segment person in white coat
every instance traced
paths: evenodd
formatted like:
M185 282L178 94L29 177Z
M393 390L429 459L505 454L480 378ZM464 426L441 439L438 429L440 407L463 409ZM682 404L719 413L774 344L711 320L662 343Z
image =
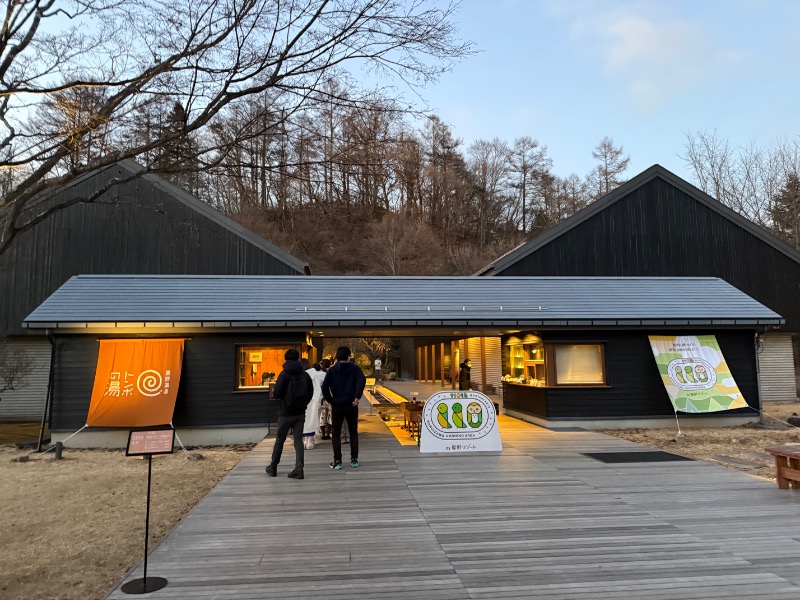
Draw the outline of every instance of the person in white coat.
M325 377L325 372L316 364L312 367L307 359L304 358L300 361L313 382L313 396L307 408L306 412L303 435L304 444L304 448L309 450L315 448L315 439L319 435L320 423L320 408L322 396L322 391L321 384Z

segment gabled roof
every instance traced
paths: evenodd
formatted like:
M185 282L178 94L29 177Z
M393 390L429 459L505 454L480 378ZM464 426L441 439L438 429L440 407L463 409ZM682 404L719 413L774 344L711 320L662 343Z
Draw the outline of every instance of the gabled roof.
M782 317L721 279L706 277L663 278L649 277L376 277L213 276L83 275L71 278L25 319L26 328L92 329L96 327L183 328L306 328L435 327L492 326L512 328L533 327L654 326L740 326L781 325Z
M23 212L23 219L25 213L35 206L48 201L56 195L100 174L113 177L108 171L118 168L126 172L129 176L139 178L160 189L183 204L256 247L291 267L300 273L310 275L310 268L308 264L224 215L209 205L178 186L174 185L158 174L144 172L145 168L134 160L125 159L108 166L82 174L64 185L47 191L30 202ZM0 225L4 222L6 216L0 212Z
M655 164L632 179L548 230L535 238L518 246L474 274L480 276L493 276L511 266L615 203L656 178L661 178L697 201L750 233L800 264L800 252L780 239L731 209L704 192L660 165Z

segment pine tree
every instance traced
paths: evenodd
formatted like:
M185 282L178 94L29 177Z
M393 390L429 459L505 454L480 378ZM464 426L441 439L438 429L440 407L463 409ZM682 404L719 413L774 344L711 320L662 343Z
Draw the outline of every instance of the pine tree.
M168 179L192 193L196 193L198 189L198 176L199 166L197 146L192 137L185 132L188 115L182 104L176 101L161 125L158 135L162 142L154 162L154 168Z
M800 248L800 178L797 173L790 173L780 191L773 197L768 210L771 221L771 228L774 234L783 239L795 248Z

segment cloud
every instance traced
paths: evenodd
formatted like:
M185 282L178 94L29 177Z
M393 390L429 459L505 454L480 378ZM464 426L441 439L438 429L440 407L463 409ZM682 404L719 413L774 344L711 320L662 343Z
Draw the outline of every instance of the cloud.
M628 92L640 110L648 112L670 101L688 90L716 84L728 74L741 57L720 45L711 27L696 19L667 17L657 4L602 4L585 0L578 11L562 9L553 13L567 21L571 35L599 56L605 71L618 88Z
M608 66L614 69L647 66L665 69L673 69L695 63L699 57L706 56L709 49L708 34L697 23L675 20L668 22L655 22L640 16L626 15L619 18L607 26L605 34L611 41L606 58Z

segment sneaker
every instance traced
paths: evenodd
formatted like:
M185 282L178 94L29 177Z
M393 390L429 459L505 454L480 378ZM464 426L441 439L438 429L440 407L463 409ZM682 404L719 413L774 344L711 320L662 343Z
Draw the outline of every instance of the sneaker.
M341 461L335 461L329 464L332 469L336 469L339 470L343 469L343 465Z
M297 479L304 479L304 473L301 471L293 470L288 474L288 478Z
M265 470L266 470L266 474L272 477L276 477L277 473L277 469L275 466L269 465L268 465Z
M360 465L359 461L356 459L351 459L351 467L354 468L358 468Z

